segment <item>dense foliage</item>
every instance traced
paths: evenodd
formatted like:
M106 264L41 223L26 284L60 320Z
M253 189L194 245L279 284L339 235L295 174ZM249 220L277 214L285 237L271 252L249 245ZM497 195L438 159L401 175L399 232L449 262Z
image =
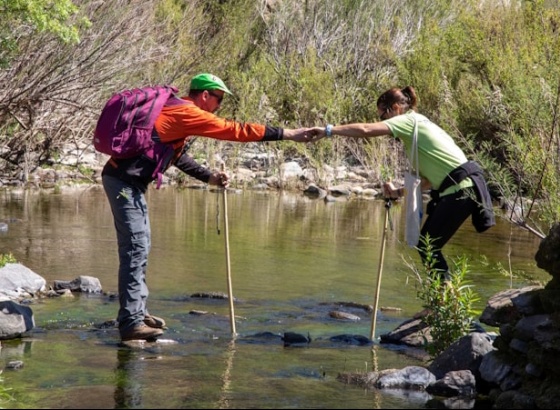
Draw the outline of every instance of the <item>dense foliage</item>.
M0 153L2 172L18 175L24 182L32 169L55 161L63 144L89 142L97 113L109 94L117 90L150 83L173 83L186 92L190 76L206 70L222 77L237 96L226 101L220 114L240 120L264 122L291 127L334 123L377 121L375 102L378 95L389 87L414 85L420 97L419 109L450 132L469 155L487 167L494 192L521 209L513 218L519 223L543 231L560 216L559 156L557 115L560 90L560 0L434 0L429 2L417 0L370 1L366 0L175 0L113 1L75 0L29 1L5 0L0 3ZM305 158L320 171L320 165L363 164L381 178L399 177L403 159L399 143L386 138L366 141L338 139L305 146L292 144L259 146L279 157L296 154ZM220 148L219 141L205 140L196 144L196 149L208 153ZM531 200L539 198L539 220L535 220Z

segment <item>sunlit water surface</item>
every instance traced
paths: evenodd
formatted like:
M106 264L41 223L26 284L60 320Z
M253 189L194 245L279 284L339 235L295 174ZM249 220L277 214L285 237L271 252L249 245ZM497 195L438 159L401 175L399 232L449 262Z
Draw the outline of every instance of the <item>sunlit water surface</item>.
M149 311L165 318L169 327L163 338L177 342L120 347L117 329L99 329L99 325L115 318L119 303L113 298L117 288L117 247L109 206L100 186L65 190L61 193L9 191L0 192L0 220L8 221L9 229L0 235L0 253L12 253L18 261L44 277L51 286L55 280L72 280L81 275L98 277L105 295L76 294L73 298L46 298L30 305L33 310L36 328L21 340L3 341L0 353L4 368L9 361L23 360L23 368L3 372L3 384L16 400L1 404L5 408L423 408L427 399L421 395L366 390L337 381L338 373L397 368L422 364L418 359L376 341L373 347L330 342L329 337L344 334L369 336L372 328L371 315L365 310L339 307L338 302L374 305L386 209L382 200L353 200L327 203L298 194L249 192L228 193L229 248L225 246L223 198L222 194L199 189L148 191L153 242L148 271ZM499 218L497 226L484 234L477 234L468 220L444 250L449 259L464 254L470 262L469 278L481 300L478 307L483 310L487 299L500 290L527 285L530 279L547 282L547 276L535 266L534 256L541 240ZM379 306L397 308L378 311L376 337L388 332L423 308L416 296L415 279L408 264L419 260L416 253L403 244L402 205L396 204L388 211L391 224L386 237ZM232 339L229 304L226 300L193 298L195 292L227 292L226 254L230 255L237 337ZM258 337L263 331L278 335L292 331L312 338L307 345L285 346L279 337ZM360 321L339 321L328 316L332 310L343 310L361 317ZM192 311L205 311L207 315L193 315Z

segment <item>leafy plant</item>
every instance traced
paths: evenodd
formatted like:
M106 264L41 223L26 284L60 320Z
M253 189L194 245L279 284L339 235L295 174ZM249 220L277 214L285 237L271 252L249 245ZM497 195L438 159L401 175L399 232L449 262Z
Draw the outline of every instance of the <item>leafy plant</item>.
M446 273L441 272L434 269L434 248L431 240L428 236L420 239L425 247L426 261L421 275L415 270L419 283L418 296L423 302L426 313L422 320L429 326L432 339L431 343L427 343L426 350L434 357L441 353L461 337L469 333L474 316L480 313L473 309L473 305L479 300L465 276L469 271L467 257L461 256L452 262L453 267Z
M0 268L5 266L6 264L11 263L16 263L17 261L14 256L10 253L6 254L0 254Z

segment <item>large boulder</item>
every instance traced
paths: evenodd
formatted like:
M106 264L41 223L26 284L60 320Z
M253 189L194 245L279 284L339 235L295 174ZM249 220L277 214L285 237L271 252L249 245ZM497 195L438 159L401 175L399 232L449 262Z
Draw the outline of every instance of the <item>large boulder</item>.
M0 269L0 300L10 300L33 297L38 293L46 291L46 280L28 268L18 263L9 263Z

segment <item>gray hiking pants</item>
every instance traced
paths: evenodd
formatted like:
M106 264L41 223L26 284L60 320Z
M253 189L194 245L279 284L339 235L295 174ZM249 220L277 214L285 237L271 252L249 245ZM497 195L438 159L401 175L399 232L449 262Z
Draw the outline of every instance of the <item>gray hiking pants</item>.
M122 332L138 324L142 323L147 312L146 304L149 292L146 282L146 271L151 242L151 235L147 204L143 192L135 187L117 178L104 175L102 181L112 210L117 237L119 260L118 283L119 300L120 306L117 319L119 323L119 328Z

